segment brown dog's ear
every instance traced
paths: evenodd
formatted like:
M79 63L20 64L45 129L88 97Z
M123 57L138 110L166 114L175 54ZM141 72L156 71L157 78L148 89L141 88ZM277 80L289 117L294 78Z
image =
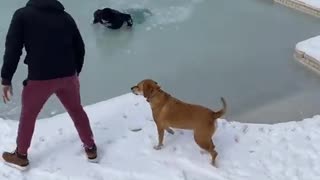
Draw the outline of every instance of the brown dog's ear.
M147 83L143 84L143 94L145 98L149 98L153 92L153 90L154 90L152 85L150 83Z

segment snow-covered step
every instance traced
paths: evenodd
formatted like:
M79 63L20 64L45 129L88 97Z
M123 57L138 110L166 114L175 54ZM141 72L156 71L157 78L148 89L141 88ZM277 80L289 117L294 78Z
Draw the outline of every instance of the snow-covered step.
M296 44L294 56L298 61L315 71L319 73L320 73L320 50L319 52L320 46L320 36L316 36L316 37L311 38L303 41Z

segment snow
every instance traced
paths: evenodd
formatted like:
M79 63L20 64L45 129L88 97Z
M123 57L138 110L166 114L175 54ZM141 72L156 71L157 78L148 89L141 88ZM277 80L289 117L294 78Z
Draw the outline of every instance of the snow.
M297 42L296 49L297 50L306 54L309 56L310 56L319 61L320 61L320 50L319 52L320 44L320 36L315 36L317 37L313 37L298 43Z
M294 0L300 2L301 2L315 8L316 9L320 9L320 0Z
M158 152L152 148L157 142L157 133L151 114L150 107L143 97L129 93L109 100L85 107L90 119L101 158L99 164L87 162L83 153L80 141L71 120L67 114L61 114L51 118L38 120L29 155L31 167L27 172L21 172L0 163L0 179L11 180L67 180L71 179L84 180L101 180L105 179L122 180L235 180L318 180L320 176L320 143L320 116L298 121L270 125L264 124L248 124L219 119L217 132L213 139L219 154L217 160L218 168L213 167L210 163L210 156L202 151L194 142L191 131L175 129L175 135L166 134L164 148ZM0 120L0 151L14 150L15 144L16 131L18 124L16 120Z

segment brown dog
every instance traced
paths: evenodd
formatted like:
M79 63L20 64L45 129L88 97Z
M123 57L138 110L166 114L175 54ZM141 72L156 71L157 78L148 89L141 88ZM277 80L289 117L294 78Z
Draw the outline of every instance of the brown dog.
M196 143L203 149L207 151L211 154L212 158L212 164L215 165L215 160L217 156L217 152L215 151L215 147L212 141L212 137L216 129L216 120L226 113L226 103L224 99L225 98L221 98L223 104L223 108L217 112L215 112L205 107L198 105L189 104L181 101L173 97L169 94L163 91L158 84L158 83L150 79L146 79L136 84L138 85L132 87L131 90L134 94L139 95L143 95L150 104L151 106L153 117L157 127L158 132L158 136L159 144L153 148L159 150L163 146L164 132L166 130L170 133L174 133L170 128L188 129L194 131L194 138Z

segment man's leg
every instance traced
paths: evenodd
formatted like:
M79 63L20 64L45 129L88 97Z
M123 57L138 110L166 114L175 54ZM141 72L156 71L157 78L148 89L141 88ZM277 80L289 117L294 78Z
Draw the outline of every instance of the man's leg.
M2 157L7 164L21 170L25 170L28 167L29 163L27 156L28 150L30 146L34 130L36 119L38 115L44 104L53 93L53 88L48 81L39 81L31 82L31 81L23 88L22 97L22 107L17 138L16 140L17 146L16 150L13 152L3 152Z
M52 88L53 87L49 85L50 81L29 81L27 85L23 88L22 97L22 107L19 125L17 140L17 149L20 154L26 154L30 146L34 130L36 119L43 106L48 99L54 92Z
M95 141L94 143L93 135L90 124L89 119L81 104L80 89L79 81L77 77L75 75L74 77L70 77L62 79L64 82L62 83L62 87L59 88L56 92L56 94L59 99L63 105L66 109L74 123L80 138L85 148L90 148L94 146L95 146Z

